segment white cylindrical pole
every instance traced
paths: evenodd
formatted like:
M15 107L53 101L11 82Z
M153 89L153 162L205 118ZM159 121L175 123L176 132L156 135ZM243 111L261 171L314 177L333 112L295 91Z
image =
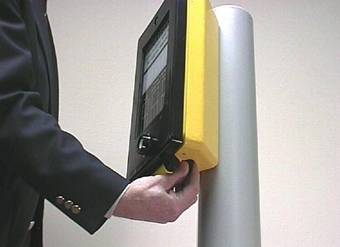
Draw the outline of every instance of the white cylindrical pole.
M241 8L233 6L222 6L214 9L220 28L220 155L218 167L201 174L201 189L199 209L198 247L261 247L260 223L257 145L256 106L254 60L253 25L251 16Z

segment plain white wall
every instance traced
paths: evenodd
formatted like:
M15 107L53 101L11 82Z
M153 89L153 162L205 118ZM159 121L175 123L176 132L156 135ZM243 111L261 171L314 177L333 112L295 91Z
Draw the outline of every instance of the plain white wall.
M259 159L261 199L262 242L264 247L317 247L331 247L340 246L340 132L338 127L340 122L339 96L340 88L340 1L334 0L238 1L212 0L213 5L227 4L238 4L247 9L254 17L258 113ZM74 134L81 140L85 147L114 169L124 175L126 170L127 156L137 42L138 38L160 5L162 0L103 0L99 1L51 0L49 4L49 14L56 45L59 64L60 86L60 121L63 128ZM184 214L177 222L163 226L114 218L107 222L101 230L92 237L48 203L46 203L45 224L45 247L92 247L121 246L134 247L147 246L196 247L197 205Z

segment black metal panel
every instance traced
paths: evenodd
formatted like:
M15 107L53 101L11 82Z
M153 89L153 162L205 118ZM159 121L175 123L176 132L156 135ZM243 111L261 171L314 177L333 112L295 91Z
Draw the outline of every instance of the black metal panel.
M138 44L137 61L134 94L133 110L132 114L128 164L128 178L132 180L136 178L153 174L164 162L164 160L176 153L183 143L183 104L184 100L185 56L186 26L186 9L187 5L186 0L166 0L162 5L140 38ZM167 26L169 26L168 46L167 55L167 64L164 73L157 78L144 94L143 92L143 83L145 56L160 36ZM145 110L150 111L150 104L157 104L152 113L146 113ZM158 95L165 98L157 101ZM162 75L165 79L164 83L162 80Z

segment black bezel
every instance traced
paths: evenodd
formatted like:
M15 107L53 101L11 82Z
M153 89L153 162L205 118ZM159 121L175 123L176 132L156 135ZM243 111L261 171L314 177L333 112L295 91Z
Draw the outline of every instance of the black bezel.
M130 180L153 174L164 162L164 158L170 155L174 155L182 145L183 141L183 107L184 95L185 61L186 23L186 11L187 5L186 0L166 0L162 5L139 39L138 46L133 108L131 124L127 175ZM139 121L141 112L142 88L144 57L145 50L155 36L162 28L167 21L169 25L168 55L167 60L166 90L163 109L157 117L142 131L139 128L140 124ZM137 147L139 138L143 135L149 135L158 139L154 145L151 152L143 155L139 153Z

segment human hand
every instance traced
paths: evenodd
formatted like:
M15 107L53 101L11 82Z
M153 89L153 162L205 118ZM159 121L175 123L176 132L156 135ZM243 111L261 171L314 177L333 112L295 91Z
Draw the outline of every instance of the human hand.
M184 161L176 171L172 174L151 176L140 178L132 182L118 203L113 213L115 216L138 220L162 223L173 222L188 208L197 201L197 196L199 192L199 173L196 165L193 164L190 175L188 163ZM185 182L185 186L179 191L175 192L174 188L182 183L185 178L189 180Z

